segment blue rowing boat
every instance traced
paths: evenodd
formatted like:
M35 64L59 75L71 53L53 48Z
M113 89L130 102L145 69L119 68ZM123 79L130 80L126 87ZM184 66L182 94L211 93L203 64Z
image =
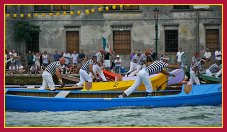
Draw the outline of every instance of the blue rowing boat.
M14 88L6 89L5 100L6 98L5 106L6 110L21 111L76 111L104 110L120 108L143 107L174 107L187 106L210 105L222 105L222 84L205 84L201 85L193 85L192 89L187 94L184 85L178 90L166 90L154 92L152 96L146 97L146 93L143 91L137 91L133 93L130 97L122 98L117 98L117 94L118 95L123 92L115 91L65 91L59 90L55 91L41 90L34 90L22 89Z

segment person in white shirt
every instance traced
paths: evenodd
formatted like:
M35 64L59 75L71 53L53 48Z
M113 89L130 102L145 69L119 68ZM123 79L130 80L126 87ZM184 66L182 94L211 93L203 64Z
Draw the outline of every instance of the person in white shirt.
M70 53L67 52L63 54L63 56L66 60L65 65L66 67L69 63L70 65L71 57Z
M209 48L207 48L205 53L204 54L205 59L206 57L206 62L209 58L210 60L211 55L211 51L210 53Z
M17 70L16 61L16 59L18 56L14 49L13 48L12 53L10 51L11 55L10 53L10 58L14 58L12 59L11 60L11 67L10 70L12 74L14 70Z
M204 63L205 68L209 68L210 64L211 60L210 62L211 52L210 53L209 48L207 48L205 54L204 52L204 57L206 60L205 65Z
M96 52L97 62L97 63L93 65L93 71L96 75L97 71L98 73L102 79L103 81L107 81L107 80L102 70L102 68L101 68L104 61L103 58L103 54L104 56L105 51L106 50L102 49L97 53Z
M200 60L196 62L192 62L191 66L190 67L190 79L188 83L186 84L193 85L194 81L197 85L200 85L200 81L198 77L199 72L202 70L202 66L205 62L206 60L207 59L204 58L200 59Z
M142 54L141 50L139 50L136 52L138 53L133 56L131 61L130 62L130 67L129 71L128 71L126 76L130 76L128 75L130 74L137 69L137 65L139 64L137 64L139 59L140 59L141 54Z
M33 57L33 61L32 59L34 65L35 63L35 59L36 55L35 52L32 53Z
M119 55L117 55L115 61L114 60L115 64L115 73L121 74L121 60Z
M34 63L30 68L30 72L28 73L33 74L38 74L38 68Z
M176 55L177 59L177 63L178 65L182 65L181 60L181 56L185 53L181 50L183 49L181 47L180 49L177 53Z
M146 67L147 62L147 58L150 53L151 52L146 51L145 53L141 55L137 63L137 65L136 70L135 70L128 75L128 77L131 77L137 75L137 74L141 69Z
M221 53L220 48L216 48L218 49L215 51L215 61L218 61L220 63L218 65L222 64L222 60L221 62L222 58L222 51Z
M71 56L73 65L76 66L78 63L78 58L79 56L77 52L75 50Z

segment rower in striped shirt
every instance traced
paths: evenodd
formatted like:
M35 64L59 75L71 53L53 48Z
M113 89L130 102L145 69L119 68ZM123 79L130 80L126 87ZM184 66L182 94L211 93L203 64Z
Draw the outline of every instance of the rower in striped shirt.
M190 79L188 83L188 84L192 85L194 82L198 85L200 85L200 82L198 76L199 73L202 68L201 65L203 65L205 63L206 59L204 58L202 58L202 59L194 63L194 65L192 62L190 69Z
M128 76L131 77L136 75L141 69L146 67L147 62L147 58L149 54L149 53L147 50L145 53L140 56L138 62L137 63L136 70L129 74Z
M83 64L79 72L80 76L80 82L76 84L76 86L80 86L79 87L83 85L85 81L92 82L92 78L90 73L92 73L93 77L97 78L96 77L96 75L93 71L93 64L94 66L97 62L97 56L93 56L91 60L89 60Z
M43 80L42 85L38 90L45 90L48 86L52 92L53 91L55 90L55 85L53 79L53 77L52 76L56 74L56 75L58 79L60 84L63 85L63 84L60 71L61 66L63 66L64 65L66 60L65 61L65 57L64 59L63 57L58 60L60 61L56 61L48 65L42 74L42 76Z
M160 72L166 75L175 76L175 75L168 72L164 71L165 68L180 68L180 66L176 65L170 65L168 64L169 58L165 57L163 57L162 60L156 61L151 64L147 67L139 71L137 75L139 75L138 76L133 85L126 90L124 91L122 95L119 95L119 98L123 98L124 96L128 96L138 88L142 83L143 82L146 88L146 92L148 93L148 96L151 96L152 90L152 86L151 82L149 78L149 76Z
M219 71L220 70L219 66L215 63L211 65L206 71L206 75L208 76L212 76L212 74Z

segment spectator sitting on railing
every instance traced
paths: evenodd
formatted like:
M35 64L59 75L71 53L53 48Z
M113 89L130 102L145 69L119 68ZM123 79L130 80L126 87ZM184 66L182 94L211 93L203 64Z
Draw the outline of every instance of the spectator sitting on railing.
M68 64L68 67L67 65L65 73L67 74L71 74L74 70L74 66L72 64Z
M38 68L34 63L34 65L30 67L30 72L28 73L33 74L38 74Z

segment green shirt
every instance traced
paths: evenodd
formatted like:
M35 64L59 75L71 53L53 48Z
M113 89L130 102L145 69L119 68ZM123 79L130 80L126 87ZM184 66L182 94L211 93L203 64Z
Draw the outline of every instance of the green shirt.
M32 54L28 54L27 57L27 61L29 62L33 62L33 55Z

